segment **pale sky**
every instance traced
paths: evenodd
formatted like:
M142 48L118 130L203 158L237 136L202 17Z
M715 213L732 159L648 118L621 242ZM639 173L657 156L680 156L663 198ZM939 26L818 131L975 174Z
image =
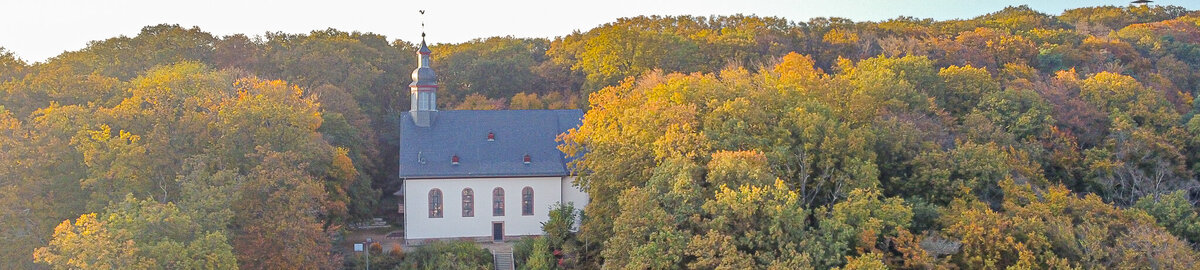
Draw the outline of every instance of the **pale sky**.
M1092 0L987 1L977 0L701 0L675 1L625 0L576 1L560 0L503 0L475 1L445 0L411 1L328 0L324 1L300 0L283 1L225 0L194 1L144 0L0 0L0 45L28 62L39 62L64 52L82 49L91 41L120 36L135 36L143 26L165 23L176 24L186 27L198 26L204 31L220 36L241 33L253 36L269 32L303 33L332 27L344 31L374 32L392 39L419 41L420 25L418 10L427 9L426 28L429 43L456 43L493 36L544 37L550 38L566 35L576 30L585 31L621 17L644 15L725 15L740 14L783 17L793 21L803 22L815 17L843 17L858 21L877 21L903 16L941 20L973 17L1000 10L1005 6L1025 4L1042 12L1059 15L1065 9L1087 6L1127 5L1130 1ZM1182 6L1190 10L1200 9L1199 0L1156 0L1154 4Z

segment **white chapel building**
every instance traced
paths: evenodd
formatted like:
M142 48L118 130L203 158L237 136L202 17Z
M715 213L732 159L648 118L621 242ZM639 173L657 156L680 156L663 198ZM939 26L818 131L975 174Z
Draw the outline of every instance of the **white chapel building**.
M556 203L573 202L577 209L582 209L588 201L588 195L572 185L573 177L565 164L571 160L557 149L556 136L580 125L583 114L581 110L460 110L438 111L436 105L437 76L431 67L430 51L423 38L418 52L419 66L412 72L411 95L411 110L400 117L399 175L403 182L400 190L394 194L400 196L400 210L404 217L404 236L407 244L420 244L428 241L447 240L496 241L542 234L541 224L548 220L549 212Z

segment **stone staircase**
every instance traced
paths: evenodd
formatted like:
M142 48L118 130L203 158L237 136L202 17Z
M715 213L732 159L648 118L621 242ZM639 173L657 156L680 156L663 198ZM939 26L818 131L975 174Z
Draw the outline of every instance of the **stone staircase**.
M510 252L494 252L494 266L496 270L515 270L513 254Z

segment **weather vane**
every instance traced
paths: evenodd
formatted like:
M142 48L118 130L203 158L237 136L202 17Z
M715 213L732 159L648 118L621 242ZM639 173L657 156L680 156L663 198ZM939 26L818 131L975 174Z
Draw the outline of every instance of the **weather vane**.
M424 40L425 36L425 25L424 18L425 10L419 10L419 12L421 15L421 32L422 30L421 36Z

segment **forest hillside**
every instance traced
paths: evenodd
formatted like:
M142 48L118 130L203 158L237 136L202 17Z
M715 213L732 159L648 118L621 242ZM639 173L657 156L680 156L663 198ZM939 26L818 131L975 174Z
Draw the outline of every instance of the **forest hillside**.
M583 126L560 136L562 152L575 157L576 184L590 193L591 201L581 212L565 208L544 227L548 236L518 243L518 265L531 268L775 269L1126 268L1194 269L1200 266L1200 122L1195 96L1200 95L1200 13L1173 6L1091 7L1045 15L1022 5L964 20L939 21L906 17L872 23L825 17L805 21L753 16L648 16L627 18L553 39L496 37L432 46L441 109L584 109ZM407 109L409 74L416 64L414 43L374 34L327 29L307 33L215 36L200 29L166 24L145 27L136 37L112 37L34 64L0 47L0 268L333 269L351 264L340 248L349 224L396 213L398 116ZM578 233L559 222L583 213Z

